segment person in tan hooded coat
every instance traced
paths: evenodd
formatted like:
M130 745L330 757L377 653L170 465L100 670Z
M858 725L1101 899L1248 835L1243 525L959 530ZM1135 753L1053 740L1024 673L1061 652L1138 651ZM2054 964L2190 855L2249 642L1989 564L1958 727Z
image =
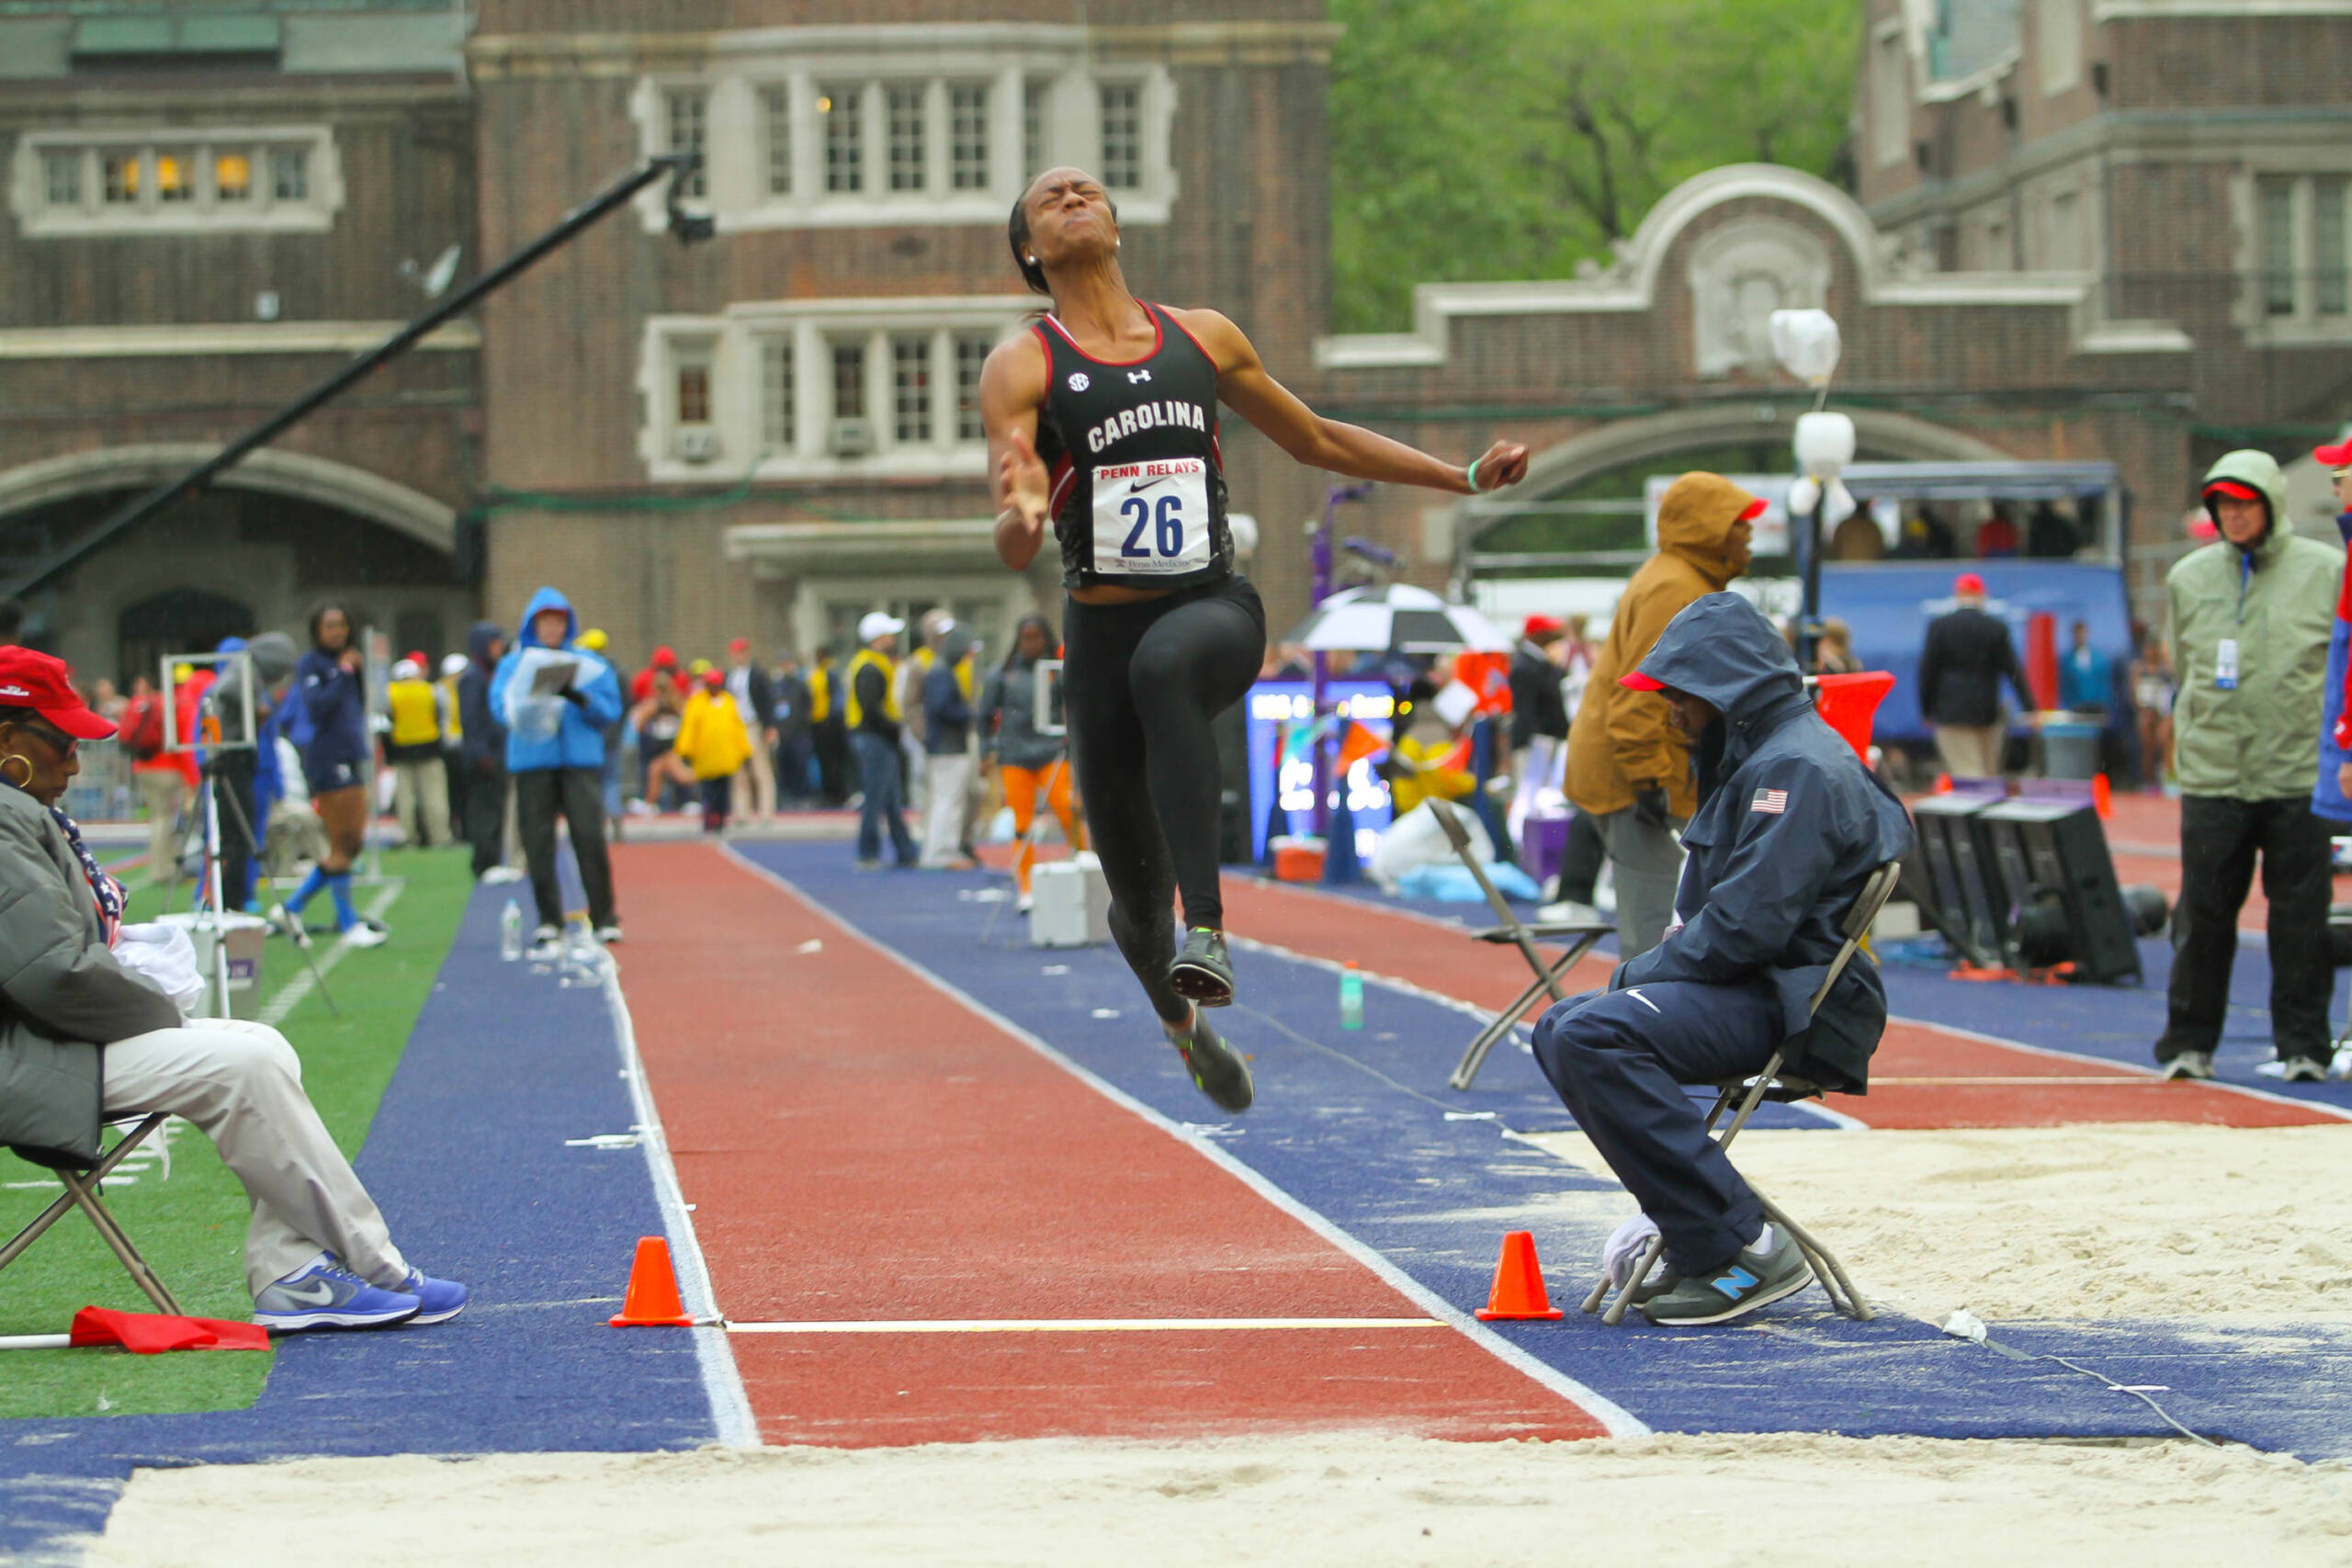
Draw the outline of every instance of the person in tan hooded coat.
M1621 959L1629 961L1658 944L1671 918L1681 858L1674 832L1696 810L1696 785L1687 743L1674 726L1664 698L1620 686L1619 677L1635 670L1676 615L1701 597L1722 590L1748 567L1753 522L1767 503L1717 474L1692 471L1679 478L1660 500L1657 554L1637 570L1621 600L1570 730L1566 793L1598 828L1613 870Z

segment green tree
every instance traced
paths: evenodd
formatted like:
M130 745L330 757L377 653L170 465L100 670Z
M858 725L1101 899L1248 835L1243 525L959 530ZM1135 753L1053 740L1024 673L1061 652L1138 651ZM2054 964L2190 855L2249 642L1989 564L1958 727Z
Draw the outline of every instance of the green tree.
M1418 282L1566 276L1587 258L1605 265L1659 196L1690 175L1727 163L1765 160L1829 175L1843 141L1860 39L1860 0L1331 0L1331 15L1346 28L1334 54L1330 103L1335 315L1340 331L1389 330L1409 324L1411 288Z

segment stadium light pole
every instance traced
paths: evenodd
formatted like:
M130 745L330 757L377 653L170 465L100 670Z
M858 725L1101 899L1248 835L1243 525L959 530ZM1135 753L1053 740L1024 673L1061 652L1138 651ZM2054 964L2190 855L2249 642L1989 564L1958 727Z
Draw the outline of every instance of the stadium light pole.
M469 310L664 177L673 179L667 197L668 231L682 243L692 244L713 237L716 221L707 216L686 212L680 204L680 185L702 164L699 152L684 152L656 155L619 178L468 286L435 305L187 472L153 489L110 514L100 525L0 590L0 598L17 598L62 574L178 499L203 490L216 478L386 365L406 354L433 331Z
M1792 533L1803 516L1803 595L1798 649L1801 666L1809 672L1814 667L1821 627L1820 581L1824 535L1852 514L1856 505L1842 481L1842 472L1856 456L1856 430L1849 416L1824 411L1829 381L1843 353L1836 320L1821 310L1783 310L1771 312L1769 333L1777 358L1791 374L1816 389L1815 407L1797 419L1792 442L1800 477L1792 488L1787 505Z

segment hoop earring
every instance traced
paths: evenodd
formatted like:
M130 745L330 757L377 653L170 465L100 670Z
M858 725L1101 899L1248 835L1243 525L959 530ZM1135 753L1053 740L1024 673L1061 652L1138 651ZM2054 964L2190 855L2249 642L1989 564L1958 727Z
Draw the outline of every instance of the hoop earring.
M0 758L0 778L21 790L28 790L34 776L34 770L29 759L20 754L10 754ZM25 770L25 777L21 783L9 779L6 772L6 766L10 762L21 763Z

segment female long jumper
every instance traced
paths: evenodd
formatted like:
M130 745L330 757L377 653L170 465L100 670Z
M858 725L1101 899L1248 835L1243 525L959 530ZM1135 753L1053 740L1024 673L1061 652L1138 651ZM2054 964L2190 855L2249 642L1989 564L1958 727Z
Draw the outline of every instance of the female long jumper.
M1007 236L1026 285L1053 302L1034 331L999 344L986 364L979 390L998 506L995 547L1008 568L1025 570L1042 547L1049 523L1061 552L1065 590L1065 696L1073 761L1091 837L1112 893L1111 931L1198 1087L1226 1111L1247 1110L1254 1094L1247 1065L1206 1023L1204 1009L1231 1003L1234 983L1223 932L1217 849L1220 780L1210 720L1246 694L1261 665L1267 627L1258 592L1235 570L1216 413L1221 400L1301 463L1354 477L1468 495L1515 483L1526 473L1526 447L1498 441L1465 469L1359 427L1321 418L1271 377L1243 333L1215 310L1173 309L1136 299L1121 275L1116 209L1101 182L1068 166L1039 175L1012 209ZM1171 906L1180 892L1187 931L1179 952Z

